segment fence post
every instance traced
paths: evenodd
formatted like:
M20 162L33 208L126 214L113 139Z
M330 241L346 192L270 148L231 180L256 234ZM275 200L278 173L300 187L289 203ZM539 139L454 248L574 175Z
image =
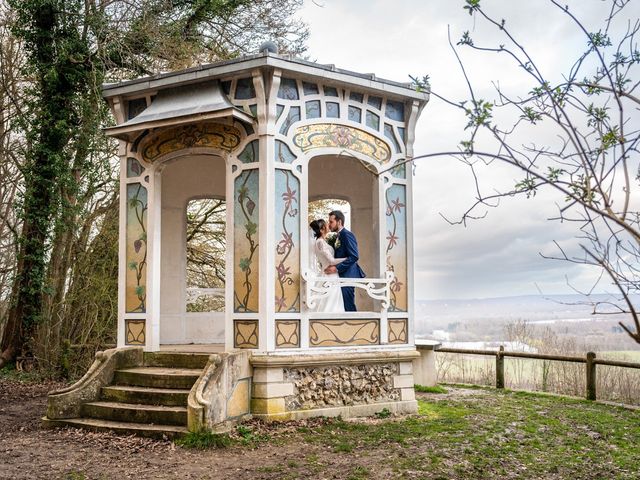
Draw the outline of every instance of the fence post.
M504 379L504 356L503 354L504 350L504 346L501 345L496 355L496 389L504 389L505 384Z
M588 352L586 356L586 396L587 400L596 400L597 397L596 392L596 364L594 361L597 355L593 352Z

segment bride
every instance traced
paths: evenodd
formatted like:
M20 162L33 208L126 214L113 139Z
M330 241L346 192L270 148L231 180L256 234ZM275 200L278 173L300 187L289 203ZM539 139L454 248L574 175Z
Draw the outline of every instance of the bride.
M317 277L335 278L339 278L339 273L325 274L324 269L331 265L337 265L346 259L344 258L334 258L335 253L333 247L329 245L326 238L329 231L329 225L322 219L311 221L310 226L314 238L312 240L313 244L310 249L310 264L314 273ZM313 312L327 312L332 313L345 312L341 288L337 282L327 282L322 286L328 288L326 294L316 300L314 307L308 309ZM320 281L315 283L317 286L321 286Z

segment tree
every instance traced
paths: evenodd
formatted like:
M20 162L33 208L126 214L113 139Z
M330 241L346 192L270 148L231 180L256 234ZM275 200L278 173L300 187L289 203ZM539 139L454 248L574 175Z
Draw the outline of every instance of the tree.
M24 96L10 98L12 110L5 110L7 87L2 89L3 112L16 112L9 127L19 130L23 141L13 164L20 173L18 190L22 196L14 213L15 255L9 306L0 343L0 367L19 356L33 359L39 335L49 353L64 335L83 329L69 328L69 323L77 323L76 311L69 311L69 307L81 303L77 296L82 284L77 275L98 240L109 236L104 227L116 228L109 213L118 200L112 195L118 178L113 156L115 143L104 136L101 128L109 123L109 115L101 94L101 83L235 56L253 51L256 43L276 37L283 51L302 53L307 33L306 25L292 18L301 0L182 0L169 2L162 0L104 1L54 0L10 0L2 5L2 27L11 26L11 37L20 47L25 60L21 72L26 86ZM2 118L2 141L8 140L6 119ZM2 190L7 189L9 178L2 177ZM3 35L3 55L9 44ZM114 250L105 257L115 261ZM67 306L65 295L73 290ZM103 301L107 296L95 295ZM112 271L106 266L101 271Z
M498 45L480 45L469 31L464 32L456 45L449 41L468 87L468 97L461 101L446 98L430 87L429 77L413 78L417 88L425 90L465 115L467 137L452 151L417 156L413 160L444 155L453 156L468 166L476 182L477 198L457 223L462 223L486 216L486 208L497 206L501 198L517 196L534 197L542 189L554 192L559 213L552 220L572 223L576 228L577 250L573 252L557 244L558 254L554 257L565 261L595 266L601 270L601 280L609 279L620 294L619 301L604 303L592 302L595 313L625 313L631 316L634 325L619 324L635 341L640 343L640 323L635 302L640 291L640 206L635 198L639 191L640 97L637 93L640 85L640 52L637 45L640 20L630 0L611 0L603 3L603 22L597 31L589 30L581 20L578 12L555 0L550 0L547 8L560 12L583 42L584 49L577 53L571 68L562 75L544 74L544 67L518 39L518 33L511 30L507 20L493 18L483 7L480 0L466 0L464 8L478 22L485 22L496 29L503 38ZM495 83L495 101L479 98L472 74L468 73L459 53L463 47L479 53L505 56L517 65L530 81L529 90L513 92ZM507 190L485 193L478 181L478 170L496 163L506 164L520 172L522 178Z

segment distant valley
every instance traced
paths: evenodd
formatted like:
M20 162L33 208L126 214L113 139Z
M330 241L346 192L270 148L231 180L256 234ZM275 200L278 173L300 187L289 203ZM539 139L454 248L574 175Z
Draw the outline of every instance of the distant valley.
M608 304L619 301L617 298L607 295L594 295L588 298L580 295L560 295L546 296L530 295L526 296L503 297L482 299L442 300L416 300L415 324L417 337L432 338L451 343L470 342L481 342L492 345L522 339L513 339L514 325L526 322L530 335L537 338L551 335L574 345L579 350L614 351L640 350L640 346L630 338L619 325L620 321L630 326L634 323L628 314L610 314L616 310ZM600 302L601 306L598 310L603 313L593 313L593 305L586 302ZM631 299L638 305L639 297Z

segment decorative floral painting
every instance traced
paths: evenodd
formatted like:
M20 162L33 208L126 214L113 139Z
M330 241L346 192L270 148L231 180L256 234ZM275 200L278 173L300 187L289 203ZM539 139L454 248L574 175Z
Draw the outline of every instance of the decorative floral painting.
M127 184L126 246L127 269L126 276L126 313L146 313L146 307L147 236L147 189L139 183Z
M394 275L390 287L390 302L389 311L407 311L407 248L406 201L406 186L395 184L386 190L386 256L387 270L392 271Z
M277 169L275 175L276 196L275 207L275 228L276 248L275 263L276 267L275 278L276 283L275 294L275 312L298 312L300 308L300 228L299 224L300 218L300 181L288 170Z
M259 178L258 169L244 170L235 180L234 203L234 312L258 312L259 256L258 246L259 238L258 228L259 222Z
M328 147L338 147L346 150L363 154L383 164L387 163L391 157L391 153L388 146L383 141L364 131L355 128L326 123L296 127L292 142L304 152L317 148Z

